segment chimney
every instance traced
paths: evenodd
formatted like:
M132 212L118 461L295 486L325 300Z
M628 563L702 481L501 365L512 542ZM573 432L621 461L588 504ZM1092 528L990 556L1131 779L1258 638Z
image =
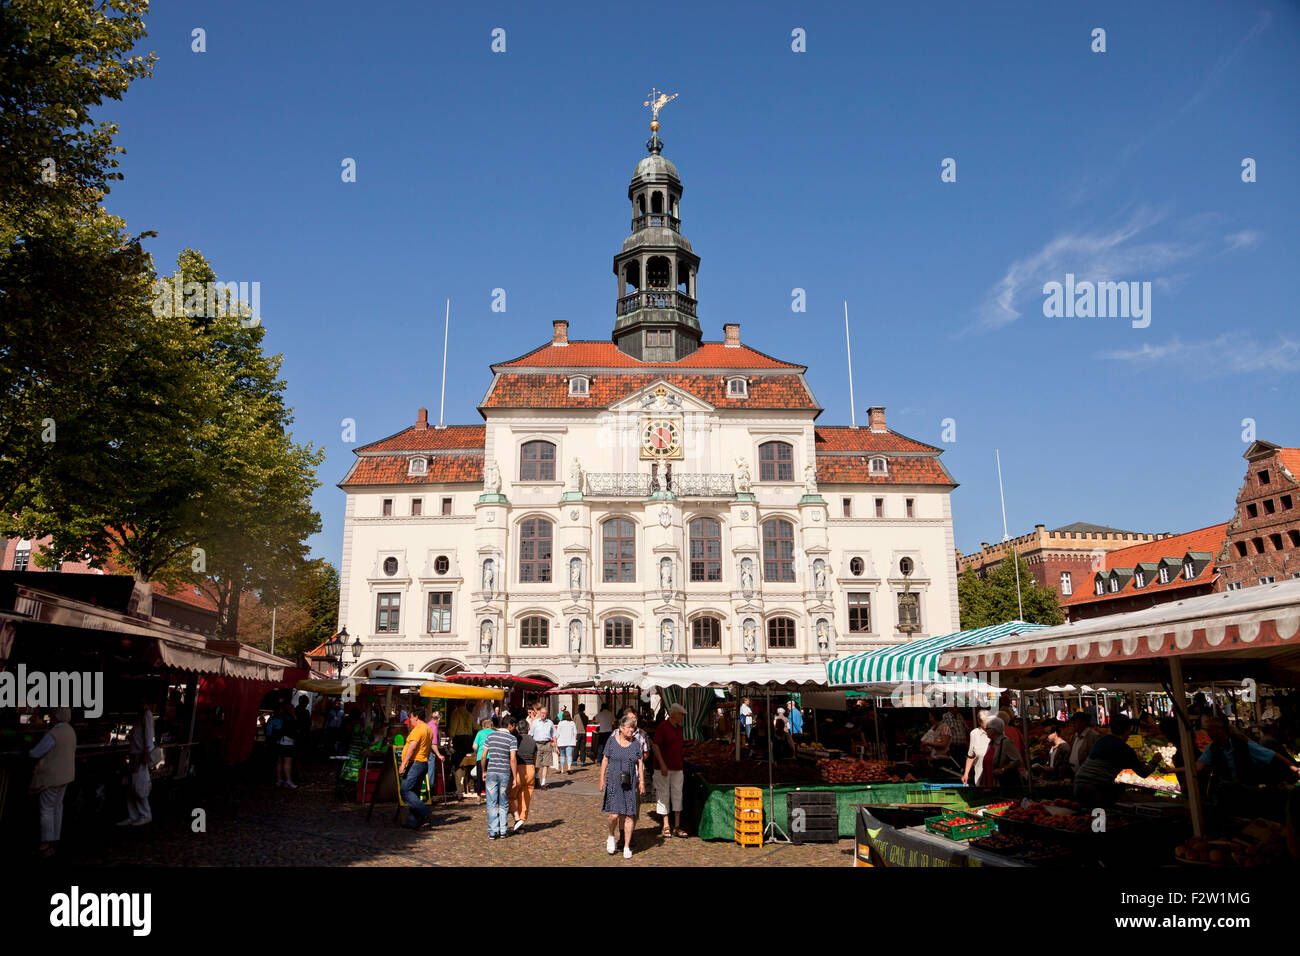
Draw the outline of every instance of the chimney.
M730 348L739 348L741 344L739 334L739 323L728 323L723 325L724 335L724 346Z
M552 345L557 346L568 346L568 322L565 320L555 320L553 323L553 336Z
M428 413L426 408L419 408L417 418L416 427L423 430L428 429Z
M885 416L885 408L882 406L873 406L868 409L870 431L878 433L882 433L887 431Z

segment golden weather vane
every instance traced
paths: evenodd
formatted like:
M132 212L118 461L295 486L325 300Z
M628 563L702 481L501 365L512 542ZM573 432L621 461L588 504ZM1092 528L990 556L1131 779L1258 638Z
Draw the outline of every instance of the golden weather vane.
M643 105L652 109L652 121L649 128L656 132L659 128L658 115L660 110L669 102L679 96L676 93L669 95L653 88L648 98Z

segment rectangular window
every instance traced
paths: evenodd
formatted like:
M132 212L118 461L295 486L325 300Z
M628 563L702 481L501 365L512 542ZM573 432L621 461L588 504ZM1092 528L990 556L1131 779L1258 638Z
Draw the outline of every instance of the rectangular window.
M1276 507L1274 499L1265 499L1263 503L1265 514L1271 514L1275 513Z
M1239 557L1245 557L1247 554L1247 545L1243 542L1235 542L1235 548L1237 551Z
M908 497L905 501L905 513L907 518L914 518L915 514L914 499Z
M703 617L692 621L692 646L696 649L715 649L720 648L720 623L717 618Z
M1283 495L1280 499L1282 510L1291 510L1293 507L1293 499L1291 495Z
M411 501L411 516L422 516L422 505L423 503L422 498L413 498Z
M606 648L632 648L633 627L631 619L625 618L613 618L606 621L604 627L604 643Z
M400 592L385 592L377 595L377 606L376 633L396 633L399 627L400 619Z
M382 516L392 516L393 512L393 498L385 498L382 502Z
M1269 470L1262 470L1258 472L1258 476L1260 484L1265 485L1270 484L1271 480Z
M849 629L851 633L867 633L871 632L870 613L870 594L866 592L847 592Z
M884 498L875 498L875 518L885 518L885 507L884 509L885 502Z
M1231 591L1238 590L1242 588L1242 582L1231 582L1227 584L1227 590Z
M1260 585L1275 583L1275 576L1271 575L1259 577L1259 583Z
M645 343L648 348L659 348L670 347L672 344L672 333L668 330L647 330L645 333Z
M842 505L843 517L847 518L852 516L852 499L847 497L842 499Z
M553 539L551 522L544 518L534 518L523 521L520 526L520 575L519 579L521 583L549 583L551 579L551 568Z
M453 499L449 497L444 497L441 501L441 514L444 516L450 516L452 513L452 507Z
M451 633L451 592L430 592L429 597L429 610L428 633Z
M720 524L716 519L703 517L694 519L690 523L690 581L695 582L712 582L721 581L721 549Z
M1273 546L1274 550L1280 551L1283 550L1283 542L1281 533L1275 533L1270 535L1270 542Z
M1257 505L1253 503L1249 503L1246 507L1247 513L1250 518L1254 518L1258 517L1258 510Z
M1062 595L1067 596L1072 595L1072 578L1070 572L1062 572L1060 576L1060 590Z
M1111 593L1116 593L1120 590L1118 578L1111 578L1109 582L1109 589Z
M29 548L23 548L15 551L13 571L26 571L29 567L31 552Z
M549 624L545 618L537 617L528 617L521 622L520 635L520 642L522 647L535 647L544 648L549 646Z
M793 619L780 617L771 619L767 622L768 642L769 648L793 649L796 645L795 640L795 625Z

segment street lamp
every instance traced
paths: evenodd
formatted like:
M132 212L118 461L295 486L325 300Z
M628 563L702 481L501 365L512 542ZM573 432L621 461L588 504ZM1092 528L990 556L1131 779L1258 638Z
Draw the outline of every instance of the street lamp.
M358 636L351 645L351 651L354 662L358 661L361 656L363 647L361 639ZM340 633L340 638L345 642L348 635L345 626Z
M345 645L342 632L332 636L325 642L323 647L325 660L336 669L336 677L341 677L342 663Z

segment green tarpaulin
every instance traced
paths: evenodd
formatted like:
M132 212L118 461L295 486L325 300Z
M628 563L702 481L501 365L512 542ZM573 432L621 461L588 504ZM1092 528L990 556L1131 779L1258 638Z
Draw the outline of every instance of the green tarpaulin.
M1026 634L1046 626L1018 621L1012 621L1003 624L938 636L834 660L827 662L827 675L831 686L876 684L933 683L939 680L938 662L942 653L953 647L984 644L1015 634ZM950 681L961 681L962 677L945 677Z

